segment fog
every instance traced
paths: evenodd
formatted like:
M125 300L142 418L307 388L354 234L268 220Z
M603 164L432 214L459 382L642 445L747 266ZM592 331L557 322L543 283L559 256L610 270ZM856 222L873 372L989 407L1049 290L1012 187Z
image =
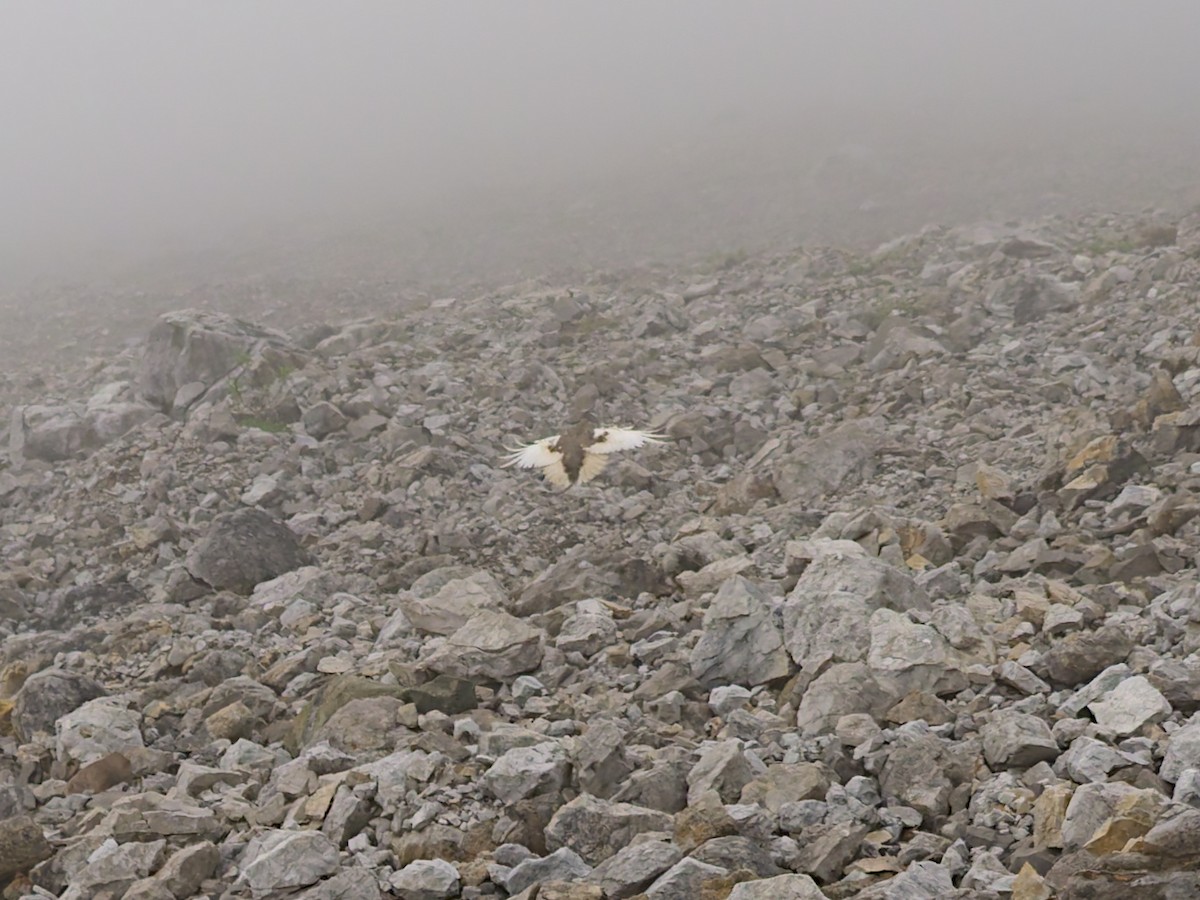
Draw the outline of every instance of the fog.
M1200 5L1191 0L1050 0L875 2L660 0L632 2L394 2L106 0L102 3L6 0L0 10L0 287L127 275L156 266L239 268L317 259L325 241L361 248L348 259L420 269L598 262L819 238L851 240L932 217L1019 213L1045 200L1077 204L1195 202L1200 128ZM882 180L842 197L824 190L821 162L840 152L863 155L863 171Z

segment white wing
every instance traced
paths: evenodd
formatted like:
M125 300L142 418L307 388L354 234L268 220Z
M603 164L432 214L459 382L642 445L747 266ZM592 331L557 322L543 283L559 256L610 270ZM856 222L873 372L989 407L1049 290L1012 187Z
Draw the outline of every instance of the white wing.
M608 461L606 456L589 452L585 452L583 460L578 477L578 483L585 483L591 480L600 474L605 467Z
M550 484L558 488L565 490L571 486L571 482L560 460L556 460L549 465L541 468L541 473Z
M515 465L521 468L544 468L557 462L561 462L562 454L551 449L558 439L559 435L554 435L525 446L509 450L501 467L509 467Z
M588 454L606 454L631 449L635 449L649 443L665 443L665 436L653 433L615 427L596 428L593 433L594 441L587 449Z

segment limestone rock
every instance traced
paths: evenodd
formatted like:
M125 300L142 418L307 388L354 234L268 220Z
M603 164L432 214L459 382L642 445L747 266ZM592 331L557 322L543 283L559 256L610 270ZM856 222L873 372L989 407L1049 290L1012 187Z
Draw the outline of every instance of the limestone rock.
M702 638L692 650L690 661L693 673L702 686L733 683L754 686L785 677L790 669L789 659L771 610L771 599L759 588L740 576L734 576L723 584L705 614Z
M253 838L243 852L238 883L248 888L255 894L262 894L307 886L336 872L339 866L339 856L336 846L321 832L271 830Z
M624 803L614 803L583 794L558 809L546 829L547 846L551 848L569 847L591 865L598 865L629 844L634 836L646 831L671 831L673 819L665 813Z
M468 679L483 678L502 681L536 668L543 658L545 633L510 615L501 611L481 610L446 640L444 644L425 659L425 665L433 671Z
M981 730L984 756L992 768L1005 766L1026 768L1042 760L1054 760L1059 754L1059 748L1048 725L1037 717L1013 711L1004 711L996 714Z
M456 868L448 862L438 859L414 861L393 874L388 882L397 895L405 900L448 900L459 895L460 877Z

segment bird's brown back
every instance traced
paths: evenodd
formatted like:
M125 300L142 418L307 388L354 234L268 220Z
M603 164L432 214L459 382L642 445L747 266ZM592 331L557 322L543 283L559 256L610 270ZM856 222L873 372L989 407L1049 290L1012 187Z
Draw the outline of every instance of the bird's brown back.
M557 443L557 448L562 454L562 464L572 484L577 481L583 464L587 447L593 442L594 424L585 418L564 433Z

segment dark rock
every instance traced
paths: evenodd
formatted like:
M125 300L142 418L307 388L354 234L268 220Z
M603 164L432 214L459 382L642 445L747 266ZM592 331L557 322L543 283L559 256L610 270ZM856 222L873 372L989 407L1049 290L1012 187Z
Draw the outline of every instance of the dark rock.
M403 702L412 702L420 714L435 710L454 715L473 709L478 705L474 682L446 674L441 674L421 684L401 689L398 695Z
M54 850L45 837L41 827L30 816L18 816L0 821L0 883L15 875L27 872L39 863L51 857Z
M250 594L256 585L311 563L311 557L301 546L295 534L283 524L262 510L247 508L221 514L213 522L206 533L187 554L187 567L192 576L218 590L229 590L242 594Z
M86 702L105 695L105 690L97 681L75 672L56 668L51 668L33 674L26 680L14 699L12 718L17 734L24 740L30 740L38 731L53 735L55 722L62 716L73 711Z
M1074 686L1087 681L1109 666L1123 661L1135 647L1133 641L1126 631L1118 627L1105 625L1093 632L1080 632L1069 634L1055 642L1045 654L1042 661L1047 676L1052 683L1067 686Z

